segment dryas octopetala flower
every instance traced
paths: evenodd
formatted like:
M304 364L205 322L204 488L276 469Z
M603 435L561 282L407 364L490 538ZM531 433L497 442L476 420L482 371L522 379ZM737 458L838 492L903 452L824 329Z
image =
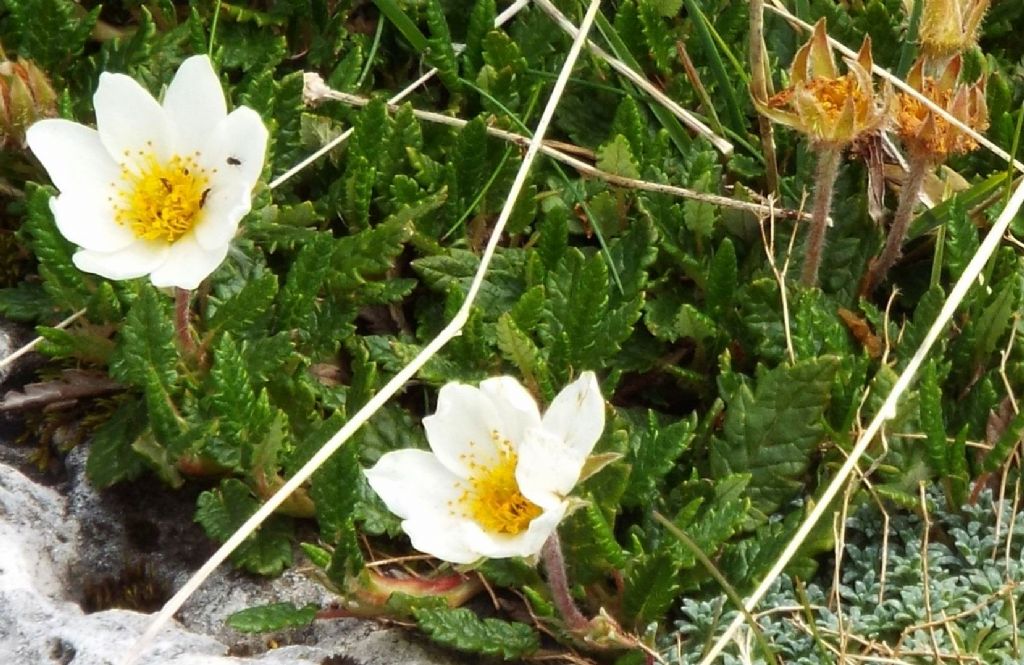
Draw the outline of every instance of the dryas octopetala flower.
M976 141L933 111L920 100L906 93L898 95L896 118L896 130L911 155L936 163L941 163L951 155L969 152L977 146ZM950 59L937 79L924 74L925 59L918 59L907 76L907 83L954 117L973 129L983 132L988 126L988 115L986 99L986 82L984 78L971 85L958 83L962 62L958 55Z
M793 128L809 136L815 144L836 148L844 147L861 136L879 128L886 119L891 103L891 93L888 85L879 93L875 93L871 72L873 64L870 38L866 36L856 60L846 60L848 72L840 76L826 33L826 23L823 18L815 25L812 37L798 50L791 67L791 83L789 87L767 100L753 99L757 109L773 121Z
M5 146L22 147L25 137L25 131L33 122L56 114L56 95L46 75L34 62L20 58L13 60L6 60L0 48L0 148Z
M227 113L223 91L208 56L194 56L183 62L166 91L162 105L133 79L121 74L102 73L94 99L97 130L59 118L40 121L28 130L27 141L60 192L50 203L60 233L81 248L73 257L77 268L112 279L127 279L149 275L154 286L193 289L222 263L241 218L250 211L252 190L263 168L268 133L258 113L244 106Z
M946 57L962 52L975 45L978 29L990 4L990 0L923 0L919 37L922 53L935 57Z
M451 382L440 390L436 413L422 420L432 452L410 449L386 453L366 474L370 485L391 511L403 519L402 526L416 549L452 563L470 563L482 558L526 557L536 555L563 518L569 506L567 496L578 481L585 462L604 429L604 403L594 372L586 372L560 392L542 418L535 400L517 380L508 376L485 380L477 387Z

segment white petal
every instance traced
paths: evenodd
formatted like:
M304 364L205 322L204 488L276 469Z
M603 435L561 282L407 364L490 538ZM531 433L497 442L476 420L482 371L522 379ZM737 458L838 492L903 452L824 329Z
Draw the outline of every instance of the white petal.
M433 453L415 449L403 449L383 454L373 468L364 471L370 486L380 497L391 512L404 519L413 519L429 513L448 515L453 509L449 503L457 500L462 493L459 479L443 466Z
M202 217L193 229L197 241L202 248L211 251L229 243L237 232L239 222L251 209L251 200L250 189L238 186L217 186L217 183L210 183L213 185L204 205Z
M476 526L468 534L467 547L485 558L529 557L537 555L547 540L561 522L568 504L562 503L550 510L546 511L532 521L527 530L515 536L497 535L485 531Z
M532 429L520 444L518 464L516 470L516 479L522 495L540 507L547 509L560 504L571 491L577 482L587 457L587 453L580 453L577 449L567 446L564 440L542 429Z
M471 477L473 467L492 467L501 460L500 451L495 442L495 436L506 439L504 419L489 396L476 387L455 383L447 383L439 392L437 409L434 415L423 418L423 424L431 448L445 467L462 478Z
M497 410L502 415L506 428L505 433L510 440L517 442L521 441L527 430L531 428L539 427L541 423L541 416L536 402L532 395L513 377L503 376L487 379L480 383L480 390L491 399Z
M244 185L250 190L258 180L263 168L266 152L268 132L260 116L250 108L242 106L234 110L212 130L207 145L201 149L200 161L205 168L214 173L213 179Z
M467 546L465 533L470 523L449 517L434 515L402 521L402 528L409 537L413 547L417 550L431 555L444 561L459 564L473 563L482 557L481 553L475 551Z
M223 121L227 114L225 99L219 78L215 72L209 57L202 55L188 58L180 66L164 95L163 107L177 134L179 152L190 153L194 150L202 148L216 126Z
M585 457L589 455L604 430L605 404L593 371L583 372L577 380L563 389L555 398L543 418L543 427L547 432L563 439L570 448Z
M206 250L199 245L193 233L189 233L170 245L165 259L151 274L151 281L155 287L176 287L187 290L193 290L221 264L226 256L229 246L225 244L218 248Z
M62 192L106 192L112 183L120 179L119 167L101 141L99 133L89 127L61 119L46 119L33 124L27 131L26 138L28 145L46 169L54 185Z
M119 280L135 278L148 274L162 263L169 249L165 242L138 240L131 245L119 251L106 253L89 250L80 250L73 255L73 262L81 271L97 274L110 279Z
M71 242L85 249L101 252L113 252L126 248L137 240L135 234L126 226L117 223L114 218L114 212L111 203L105 200L98 202L94 196L82 195L75 191L64 193L51 199L50 205L57 226L62 235Z
M160 160L167 160L172 153L170 126L163 108L141 85L128 76L104 72L100 77L99 86L93 98L100 138L111 155L120 163L137 159L138 151L151 152Z

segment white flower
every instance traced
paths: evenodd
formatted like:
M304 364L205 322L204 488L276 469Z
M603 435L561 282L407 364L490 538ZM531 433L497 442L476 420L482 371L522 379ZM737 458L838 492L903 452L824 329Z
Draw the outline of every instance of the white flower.
M133 79L121 74L102 73L94 99L97 130L62 119L41 120L27 131L27 142L61 193L50 202L59 232L81 248L72 258L79 269L113 279L129 279L149 274L154 286L193 289L222 263L241 218L250 211L252 190L263 168L268 132L256 111L242 106L228 114L220 82L207 56L195 56L184 61L166 91L162 105Z
M410 449L386 453L366 474L370 484L391 511L403 519L402 526L416 549L452 563L470 563L481 558L527 557L537 554L562 519L568 507L567 496L578 481L583 465L604 430L604 401L593 372L586 372L560 392L542 418L535 400L517 380L508 376L483 380L479 388L451 382L441 389L436 413L422 420L432 452Z

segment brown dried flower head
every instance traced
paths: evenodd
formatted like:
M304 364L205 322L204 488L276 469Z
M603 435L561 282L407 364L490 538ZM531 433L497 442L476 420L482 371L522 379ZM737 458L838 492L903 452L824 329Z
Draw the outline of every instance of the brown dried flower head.
M976 141L925 105L922 101L906 93L901 93L898 97L896 118L896 129L907 148L914 155L940 164L951 155L966 153L977 147ZM906 83L923 94L955 118L974 130L983 131L988 128L988 114L986 100L986 81L984 77L970 86L958 82L963 62L958 54L950 59L938 77L934 78L924 74L925 58L919 58L908 75Z
M0 50L0 147L9 146L23 147L26 128L39 119L56 115L56 95L45 73L31 61L20 58L13 61L4 59Z
M975 45L978 29L990 4L990 0L924 0L922 10L919 36L922 52L926 55L937 57L948 57L968 49Z
M870 38L866 37L855 60L846 59L847 73L840 75L828 41L825 19L816 24L812 37L797 53L791 67L791 86L767 100L753 100L760 112L774 121L805 133L817 144L836 148L845 146L862 136L878 129L886 120L892 105L892 94L887 84L880 93L876 93L871 74L873 63Z

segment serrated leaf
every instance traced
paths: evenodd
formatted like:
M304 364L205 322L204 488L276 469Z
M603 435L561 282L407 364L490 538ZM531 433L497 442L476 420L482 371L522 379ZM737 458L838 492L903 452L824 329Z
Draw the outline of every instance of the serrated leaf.
M425 4L427 24L430 30L430 36L427 40L427 48L424 54L427 62L438 70L438 76L448 90L457 94L461 89L458 67L450 33L443 9L439 0L426 0Z
M268 314L278 290L278 283L276 275L266 272L255 278L247 280L242 288L231 296L221 300L212 297L210 310L212 314L208 318L206 331L208 335L221 331L243 336L250 333L255 323Z
M622 134L616 134L611 141L600 147L597 152L597 168L610 173L624 177L637 179L641 177L640 171L628 140Z
M641 627L660 619L672 604L680 591L680 586L676 578L681 563L668 553L663 551L653 554L643 554L634 557L631 569L626 573L622 602L622 612L632 625Z
M243 482L230 478L222 481L217 489L205 491L199 496L195 518L212 538L222 542L229 538L260 506ZM286 518L276 515L265 521L258 531L245 540L231 555L231 560L239 567L254 573L271 576L279 573L292 563L291 539L292 523Z
M716 225L718 214L717 209L711 204L694 199L688 199L683 203L684 215L685 227L699 239L710 239ZM710 188L712 175L705 171L691 185L697 192L707 192Z
M946 431L941 401L942 395L936 372L935 363L929 362L922 373L919 388L919 410L922 429L926 437L926 445L929 461L935 474L941 476L948 472Z
M142 284L138 295L132 305L121 328L118 348L111 360L110 368L111 376L120 381L140 386L145 384L152 369L160 385L167 387L173 384L177 376L176 366L178 354L174 341L174 332L169 304L149 284Z
M809 466L814 448L826 435L823 417L829 402L833 378L839 366L838 358L826 356L800 361L792 366L783 366L759 372L754 389L742 383L735 392L725 397L727 407L722 436L713 438L710 448L710 462L713 475L718 478L738 473L751 473L749 492L755 508L769 515L802 488L801 478Z
M530 626L522 623L505 621L493 618L481 619L471 610L464 608L450 609L446 608L414 607L412 611L420 628L439 644L465 652L500 657L506 660L515 660L534 654L540 647L538 635Z
M145 414L141 400L130 398L121 404L110 418L94 432L89 449L89 454L86 464L86 474L90 482L100 490L119 482L136 478L146 469L145 459L132 449L132 442L138 437L143 426Z
M581 584L589 584L605 578L612 570L621 569L626 563L626 555L616 540L613 528L600 509L592 503L573 512L560 526L560 535L565 556L571 570L571 578Z
M608 345L609 340L602 334L607 321L609 280L607 268L603 256L596 254L587 259L575 248L567 252L566 257L557 270L550 274L546 288L549 298L550 315L548 319L549 330L554 342L549 360L555 367L582 369L599 367L601 358L612 351Z
M651 506L657 497L659 487L664 476L674 467L679 456L689 447L696 433L697 425L696 413L687 419L677 421L666 426L659 420L654 412L649 410L645 421L638 418L634 419L630 429L629 450L626 460L631 466L628 485L622 500L622 506Z
M234 613L228 617L227 624L232 628L244 633L256 633L277 631L305 626L311 624L316 617L318 606L313 604L300 608L289 602L282 602L248 608Z
M712 260L707 280L706 293L707 310L712 317L719 317L728 312L732 305L736 293L738 282L738 269L736 253L732 241L728 238L724 238Z
M38 261L38 271L43 280L43 287L52 300L60 306L77 309L86 305L90 294L84 280L84 275L73 263L74 246L61 235L56 226L49 205L53 190L30 184L27 189L26 214L18 233L27 239Z

